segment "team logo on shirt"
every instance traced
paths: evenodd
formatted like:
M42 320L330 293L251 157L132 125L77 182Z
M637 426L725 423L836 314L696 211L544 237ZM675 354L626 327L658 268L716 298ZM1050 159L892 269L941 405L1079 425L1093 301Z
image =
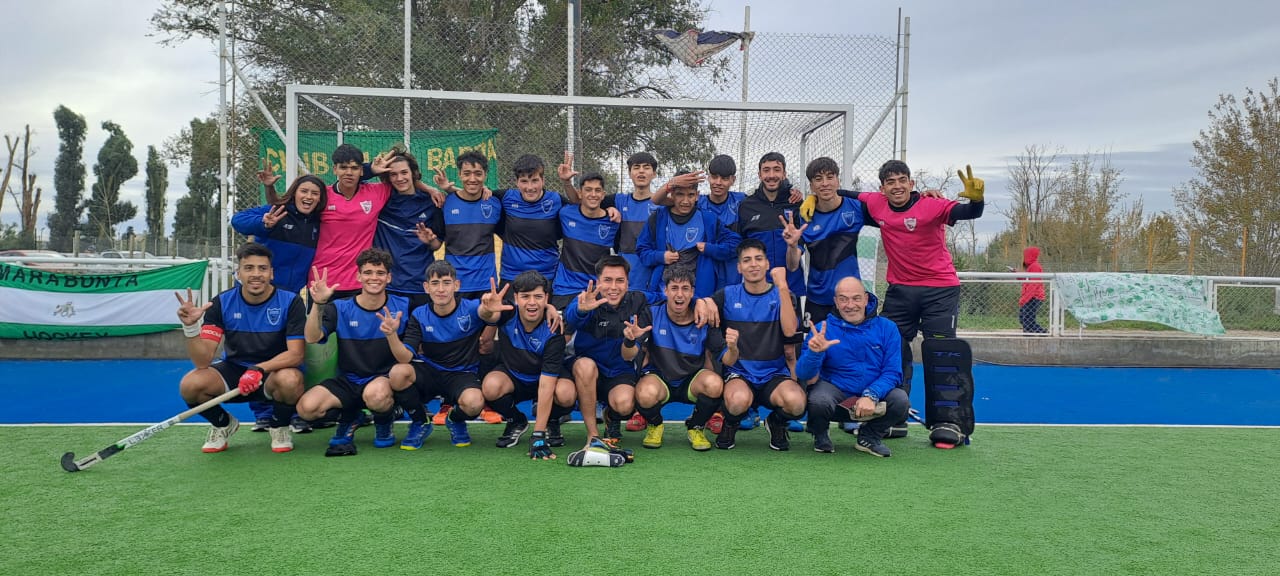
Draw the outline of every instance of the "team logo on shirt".
M847 226L852 226L854 222L856 214L850 211L846 211L841 213L841 218L843 223Z
M608 236L610 231L610 227L604 224L598 225L598 234L601 239L606 239Z
M368 200L364 200L366 201L361 201L359 205L365 214L370 214L372 207L372 202Z
M465 332L470 330L471 324L471 316L464 314L459 314L456 319L459 329Z
M278 325L282 315L282 309L278 307L274 307L266 309L266 314L268 322L273 326Z
M542 345L541 340L535 337L530 337L530 341L533 345L535 347L540 348Z
M491 217L493 212L493 206L489 204L482 204L480 208L481 208L481 213L483 217L487 219Z
M695 227L687 227L686 230L686 242L695 242L699 232L699 228Z
M542 201L541 206L543 213L550 213L553 208L553 202L551 198L547 198Z
M903 222L905 226L908 231L915 231L917 223L917 219L913 217L908 217L910 218L905 218Z

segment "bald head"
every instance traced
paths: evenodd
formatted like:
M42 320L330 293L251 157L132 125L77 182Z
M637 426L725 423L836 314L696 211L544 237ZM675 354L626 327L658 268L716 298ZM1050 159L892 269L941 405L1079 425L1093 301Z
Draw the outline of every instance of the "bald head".
M835 287L835 306L838 313L843 320L852 324L861 324L866 318L866 306L869 299L863 284L857 277L847 277L840 280Z

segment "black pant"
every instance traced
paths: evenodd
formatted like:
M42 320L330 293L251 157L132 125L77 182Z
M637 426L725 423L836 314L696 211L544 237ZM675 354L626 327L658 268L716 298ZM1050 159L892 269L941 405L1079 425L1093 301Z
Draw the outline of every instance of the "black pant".
M898 285L890 285L880 314L896 323L902 339L903 386L909 392L913 373L911 343L918 332L923 332L925 338L954 338L956 334L956 325L958 317L960 288L956 286L948 287L933 287Z
M1047 333L1047 330L1037 322L1037 315L1044 300L1038 299L1031 299L1020 307L1019 317L1024 333Z
M824 379L819 381L809 388L807 404L808 414L808 430L812 432L826 430L832 421L843 422L851 421L848 411L837 406L850 395ZM886 404L886 413L882 416L863 423L859 429L861 433L876 438L882 438L891 426L905 419L909 406L909 399L906 392L901 388L894 388L883 400Z

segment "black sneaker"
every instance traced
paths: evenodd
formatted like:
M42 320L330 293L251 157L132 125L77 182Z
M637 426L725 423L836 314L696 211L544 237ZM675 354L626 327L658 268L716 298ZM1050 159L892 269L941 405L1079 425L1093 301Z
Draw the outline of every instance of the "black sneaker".
M560 447L564 446L566 442L561 429L562 424L560 418L551 418L547 424L546 439L547 445L551 447Z
M903 438L908 436L908 427L905 421L901 423L892 425L885 435L885 438L890 439Z
M293 415L290 426L293 433L302 434L311 433L313 429L312 425L307 421L297 415Z
M788 425L785 421L777 420L772 414L765 419L765 425L770 437L769 445L772 450L779 451L788 451L790 446L789 440Z
M506 425L503 433L496 442L496 446L500 448L507 448L512 447L518 444L521 437L528 428L528 422L527 417L522 416L517 420L508 421Z
M621 422L610 418L608 410L606 410L604 415L605 425L604 437L609 439L620 440L622 435L621 432Z
M344 442L336 444L331 444L326 448L325 457L353 456L357 454L357 448L353 442Z
M821 453L835 453L834 445L827 430L823 430L813 433L814 441L814 451Z
M266 432L271 426L273 422L273 418L269 417L263 418L256 418L254 425L251 429L252 432Z
M878 438L874 438L867 436L859 435L855 448L858 450L876 457L891 457L891 450Z
M733 449L736 445L735 439L738 426L728 426L729 420L727 417L725 423L716 437L715 444L716 449L728 450Z

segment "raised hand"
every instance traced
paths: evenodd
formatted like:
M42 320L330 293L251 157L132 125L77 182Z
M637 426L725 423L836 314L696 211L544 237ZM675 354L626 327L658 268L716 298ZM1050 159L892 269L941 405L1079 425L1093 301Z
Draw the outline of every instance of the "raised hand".
M274 186L276 182L280 180L281 176L274 174L266 159L262 159L260 164L261 168L255 175L259 182L266 187L270 187Z
M600 287L595 286L594 281L590 279L586 290L580 293L577 298L578 310L582 312L588 312L593 310L600 306L604 301L602 296Z
M785 289L789 288L787 281L787 269L784 267L775 267L770 270L770 274L772 281L772 283L780 289Z
M454 191L454 186L447 176L443 168L438 167L434 169L433 180L436 187L442 190L451 192Z
M790 246L797 246L801 240L804 230L806 230L809 224L807 222L799 228L795 227L793 222L784 215L778 215L783 227L783 240Z
M733 328L726 328L724 337L727 349L736 350L737 348L739 337L739 332Z
M191 326L200 321L206 311L213 305L211 301L199 306L195 305L194 298L192 290L188 287L186 300L176 291L175 296L181 305L176 312L183 326Z
M389 336L397 334L401 321L402 315L402 311L396 311L393 315L385 305L382 312L375 312L375 314L381 321L379 329L385 336Z
M491 290L481 295L481 301L480 308L495 316L500 314L505 311L514 310L514 306L505 303L504 298L507 291L510 287L510 284L503 287L501 291L497 290L495 279L491 277Z
M390 159L392 154L391 151L386 151L376 156L370 164L370 170L375 174L381 174L389 171Z
M322 271L317 271L316 267L312 266L312 277L314 278L310 283L310 292L313 303L322 305L328 303L333 296L334 292L338 285L328 285L328 271L327 267Z
M264 226L269 229L273 228L280 220L284 218L287 213L287 208L283 205L278 205L271 208L268 212L264 213L262 220Z
M971 165L966 165L967 174L963 171L957 171L960 179L964 185L964 191L959 194L959 197L968 199L972 202L983 202L985 186L984 180L973 176Z
M809 350L815 353L820 353L824 352L832 346L840 343L840 339L830 340L826 339L826 331L828 323L824 321L820 324L820 329L814 332L810 338L808 344Z
M414 232L420 242L429 246L435 246L439 238L432 230L423 223L419 222L416 226Z
M626 340L636 341L652 330L652 325L641 327L638 326L638 315L633 315L629 321L624 320L624 326L623 335Z
M573 177L578 175L580 173L572 169L574 155L571 153L565 150L563 163L558 166L557 171L557 175L561 181L571 181Z
M692 172L675 176L667 182L668 189L679 187L680 188L696 187L706 180L705 171L699 170Z

